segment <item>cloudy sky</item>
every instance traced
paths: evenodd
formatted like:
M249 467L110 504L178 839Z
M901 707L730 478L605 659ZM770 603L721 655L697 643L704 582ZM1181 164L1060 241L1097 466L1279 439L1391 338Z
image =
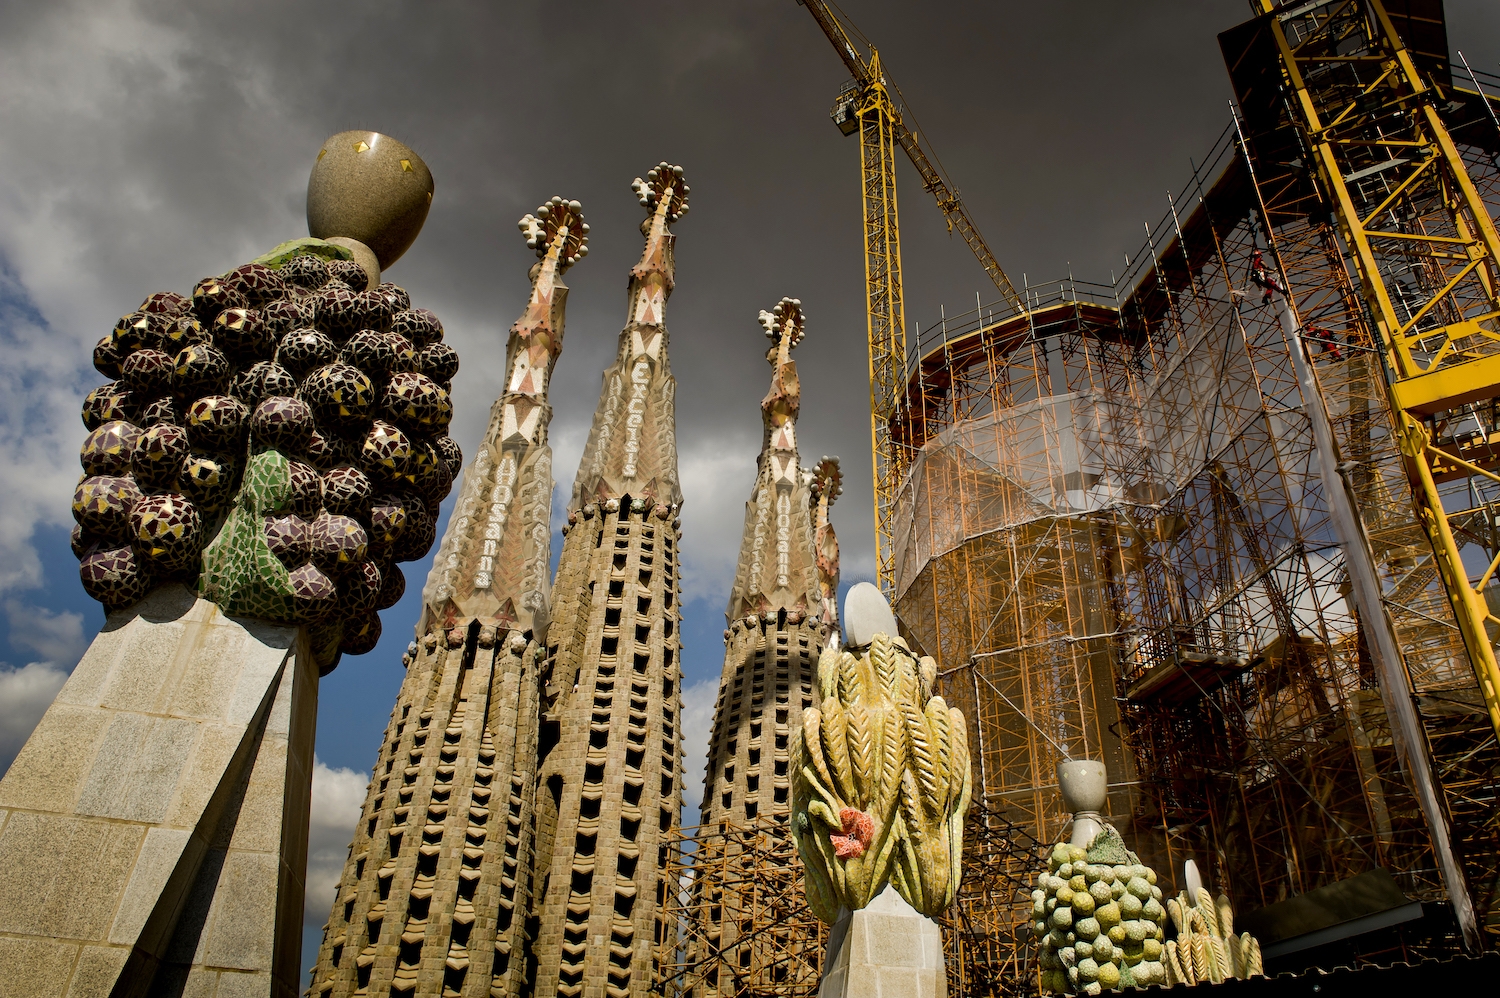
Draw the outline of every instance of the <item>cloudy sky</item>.
M524 304L530 258L514 222L554 193L580 200L592 228L591 255L572 270L568 337L552 390L560 496L566 494L623 312L626 275L641 247L631 179L663 158L685 166L694 209L679 225L677 288L669 309L684 489L684 627L689 749L701 758L722 649L719 633L759 436L758 402L769 380L756 313L787 294L804 300L810 334L801 349L804 459L842 455L847 492L835 510L847 584L871 576L872 554L857 148L831 125L827 112L846 72L809 15L792 0L602 3L197 2L1 2L0 13L0 468L7 490L0 519L0 769L7 765L103 619L81 590L67 542L83 394L103 379L89 367L90 346L151 290L183 291L305 231L306 174L325 136L352 127L384 131L415 147L431 167L438 189L423 237L388 274L441 316L464 362L455 384L455 437L470 453L500 384L505 330ZM1228 122L1229 89L1215 35L1249 16L1245 1L912 4L885 0L847 0L847 9L881 54L1011 278L1109 280L1201 156ZM375 653L346 661L321 690L309 936L316 941L386 718L403 673L398 660L418 611L411 597L385 615L386 636ZM926 324L994 292L903 163L901 208L908 324ZM1479 67L1500 73L1500 6L1485 0L1448 0L1450 39Z

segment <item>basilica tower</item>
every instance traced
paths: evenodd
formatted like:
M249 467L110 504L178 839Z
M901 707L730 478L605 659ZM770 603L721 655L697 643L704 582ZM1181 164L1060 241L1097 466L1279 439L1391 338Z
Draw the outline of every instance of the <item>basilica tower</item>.
M771 388L762 403L763 437L756 484L748 503L738 567L727 611L726 651L714 719L703 807L705 826L744 825L762 817L785 821L790 808L787 754L791 729L800 723L802 708L812 705L818 655L837 627L838 549L827 511L842 489L838 459L825 457L811 473L800 467L796 423L800 408L800 382L790 354L806 333L800 300L784 298L773 310L760 312L760 322L771 342L766 358L772 367Z
M509 333L506 390L493 406L487 431L471 464L423 594L423 619L404 659L408 671L389 722L312 978L311 995L517 995L526 970L526 921L532 905L535 774L547 621L552 479L547 386L562 345L566 291L561 274L586 253L587 230L577 203L554 198L519 224L541 261L532 268L530 302Z
M678 556L680 494L675 441L674 394L663 311L673 286L673 236L668 228L686 212L688 191L680 168L663 163L635 181L635 191L646 212L644 253L630 274L627 318L614 363L604 373L602 391L574 487L555 583L537 790L537 929L531 995L642 997L652 985L654 952L676 936L658 913L667 891L676 889L667 872L667 845L680 820L682 778Z

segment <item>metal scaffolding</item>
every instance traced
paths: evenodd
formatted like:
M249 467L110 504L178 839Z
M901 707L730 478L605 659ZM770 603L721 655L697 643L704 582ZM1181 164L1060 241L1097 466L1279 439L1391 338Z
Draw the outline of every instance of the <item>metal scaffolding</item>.
M1383 865L1412 897L1441 903L1464 888L1493 933L1497 909L1496 742L1395 432L1381 350L1344 240L1295 155L1230 126L1111 287L1065 281L1024 287L1027 309L985 305L920 331L907 373L908 417L892 433L914 456L898 500L895 559L897 610L910 642L940 660L944 695L970 717L976 773L991 806L1008 808L1037 839L1055 841L1067 819L1055 790L1055 764L1065 753L1104 759L1111 771L1110 819L1170 881L1190 855L1247 910ZM1352 594L1345 543L1331 522L1310 407L1322 406L1379 575L1379 605L1394 632L1410 685L1381 684ZM1491 217L1495 214L1497 132L1476 95L1454 94L1449 135ZM1497 556L1493 480L1467 475L1460 486L1476 499L1447 505L1472 578ZM1437 800L1437 822L1419 802L1420 773L1404 772L1390 718L1393 697L1414 702ZM1496 423L1469 428L1450 412L1428 421L1436 444L1488 448ZM1452 947L1461 936L1460 923L1428 925L1422 937ZM1462 873L1446 881L1433 843L1447 843ZM1278 318L1277 284L1295 303L1290 335ZM1292 350L1305 350L1311 381L1299 387Z

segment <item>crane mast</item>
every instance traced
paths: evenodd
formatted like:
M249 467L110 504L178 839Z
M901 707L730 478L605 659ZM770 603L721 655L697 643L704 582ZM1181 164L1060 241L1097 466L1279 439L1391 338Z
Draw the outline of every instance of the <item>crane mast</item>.
M888 597L895 598L894 518L901 481L911 458L906 443L891 432L904 403L902 385L906 370L905 331L895 169L895 148L902 148L946 217L950 231L958 230L1006 301L1021 311L1025 305L968 215L961 198L922 147L915 132L906 126L900 92L884 76L878 50L866 41L859 47L825 0L797 0L812 14L854 78L840 93L831 115L844 135L859 133L864 236L877 574L878 585ZM868 48L868 59L859 49Z

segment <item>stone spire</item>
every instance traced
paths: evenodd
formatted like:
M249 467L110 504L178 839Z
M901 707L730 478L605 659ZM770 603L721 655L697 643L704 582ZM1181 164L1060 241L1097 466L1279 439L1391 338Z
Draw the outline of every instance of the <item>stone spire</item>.
M537 927L534 977L526 994L623 998L646 995L653 982L655 954L671 947L676 928L657 921L658 907L667 891L676 890L666 866L666 842L681 818L680 648L677 565L679 492L673 409L675 386L668 363L664 308L673 285L673 237L667 227L687 211L687 188L680 168L663 163L633 185L647 212L644 253L630 275L629 309L616 360L604 375L602 393L575 484L556 578L537 795Z
M828 509L842 489L837 458L824 458L812 473L800 468L795 422L800 408L800 383L790 353L806 333L800 300L784 298L773 310L760 312L760 322L773 343L766 356L773 369L771 388L761 404L764 431L756 484L748 504L736 578L727 609L726 652L715 716L703 807L705 824L743 824L764 816L784 820L789 808L785 765L786 733L796 727L803 705L810 705L818 655L836 627L837 543L828 520ZM767 688L770 684L775 744L772 751L763 751Z
M388 726L313 974L312 995L516 995L526 974L526 924L533 896L533 806L545 637L552 484L546 389L562 343L566 293L561 274L586 253L586 231L577 202L554 198L519 224L541 261L531 270L532 290L527 308L510 330L506 391L496 402L424 592L423 619L405 658L408 672Z

